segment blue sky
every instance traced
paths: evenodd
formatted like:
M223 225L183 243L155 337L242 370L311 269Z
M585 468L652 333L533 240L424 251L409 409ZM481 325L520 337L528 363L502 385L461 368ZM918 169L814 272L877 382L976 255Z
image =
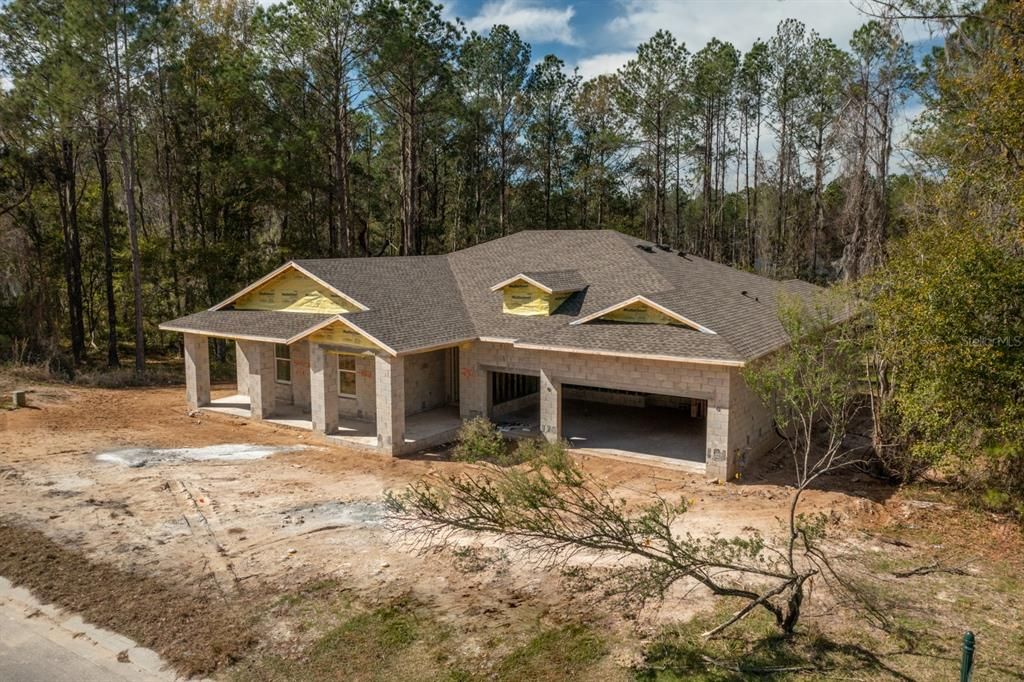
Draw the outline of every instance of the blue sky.
M571 67L578 67L584 78L612 72L632 56L637 45L661 28L668 29L694 53L712 37L731 42L743 52L757 39L770 37L781 20L791 16L799 20L845 49L854 30L869 19L857 9L866 3L860 0L696 0L451 0L444 5L448 18L460 17L470 29L485 32L496 23L508 24L533 46L533 59L538 60L548 53L557 54ZM922 26L905 26L906 39L915 43L929 38Z

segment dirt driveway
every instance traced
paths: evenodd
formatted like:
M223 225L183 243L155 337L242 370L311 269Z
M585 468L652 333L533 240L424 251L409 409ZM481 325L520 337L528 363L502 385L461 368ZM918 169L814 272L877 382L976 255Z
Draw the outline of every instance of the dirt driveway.
M468 573L454 569L451 561L404 546L381 526L380 503L383 493L436 472L447 473L462 468L436 452L395 459L323 444L304 432L220 415L188 415L180 388L109 390L38 386L28 409L0 413L0 517L43 532L48 538L95 561L174 582L205 580L222 596L249 590L286 589L316 579L335 578L359 594L407 593L437 608L467 631L467 647L473 644L472 622L480 623L479 648L487 647L485 632L522 617L513 611L527 600L537 617L596 609L567 592L554 574L513 561L499 570ZM719 486L682 471L606 459L588 459L584 466L625 498L656 492L669 496L683 495L693 503L684 529L694 533L735 533L753 528L771 534L777 527L787 492L777 484L781 472L763 471L741 485ZM186 461L179 458L152 459L141 466L127 466L122 458L99 455L131 448L194 448L220 445L255 445L282 449L263 458ZM856 496L841 491L808 493L805 511L823 510L838 518L879 512L860 490ZM701 598L670 601L656 614L670 620L703 607Z

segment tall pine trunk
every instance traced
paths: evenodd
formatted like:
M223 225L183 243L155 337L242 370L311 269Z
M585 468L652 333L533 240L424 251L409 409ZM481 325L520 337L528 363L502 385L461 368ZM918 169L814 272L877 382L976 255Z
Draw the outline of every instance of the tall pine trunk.
M116 304L114 291L113 274L111 208L111 182L107 156L107 134L101 121L96 127L95 158L100 184L100 220L103 239L104 271L104 285L107 319L107 365L112 368L120 367L118 343Z
M135 336L135 371L140 374L145 368L145 346L142 293L141 258L139 243L135 190L136 186L134 130L130 68L123 64L122 48L127 51L128 40L124 14L126 10L122 4L119 26L120 35L115 34L113 55L114 63L115 96L118 118L118 142L122 171L122 181L130 242Z

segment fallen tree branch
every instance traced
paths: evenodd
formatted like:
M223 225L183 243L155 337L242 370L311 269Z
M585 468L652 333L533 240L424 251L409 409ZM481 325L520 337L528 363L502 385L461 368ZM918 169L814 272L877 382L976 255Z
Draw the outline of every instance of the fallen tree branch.
M937 562L924 566L917 567L913 569L905 571L895 571L891 574L896 577L903 578L927 575L937 573L946 573L956 575L967 575L967 571L961 567L954 567L942 566Z

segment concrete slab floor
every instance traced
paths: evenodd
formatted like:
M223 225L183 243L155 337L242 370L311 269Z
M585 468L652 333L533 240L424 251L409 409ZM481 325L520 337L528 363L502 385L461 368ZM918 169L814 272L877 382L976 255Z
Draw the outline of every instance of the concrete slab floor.
M649 455L705 465L706 418L691 418L684 410L662 407L630 407L576 400L565 400L563 404L563 429L566 439L575 447L597 452L606 451L610 454L628 455L632 454Z
M445 433L456 431L461 425L458 406L446 406L406 416L406 444L430 439ZM377 448L376 423L372 421L342 416L336 433L328 437L340 442L364 447ZM274 416L266 420L271 423L309 431L313 429L310 413L292 405L281 405L276 407ZM214 399L203 409L218 413L247 418L251 417L249 397L242 395L232 395Z
M639 408L578 400L563 400L563 434L573 447L600 454L662 458L682 462L703 469L705 462L706 418L691 418L687 412L677 409L658 407ZM530 406L495 419L495 423L510 437L539 436L539 406Z

